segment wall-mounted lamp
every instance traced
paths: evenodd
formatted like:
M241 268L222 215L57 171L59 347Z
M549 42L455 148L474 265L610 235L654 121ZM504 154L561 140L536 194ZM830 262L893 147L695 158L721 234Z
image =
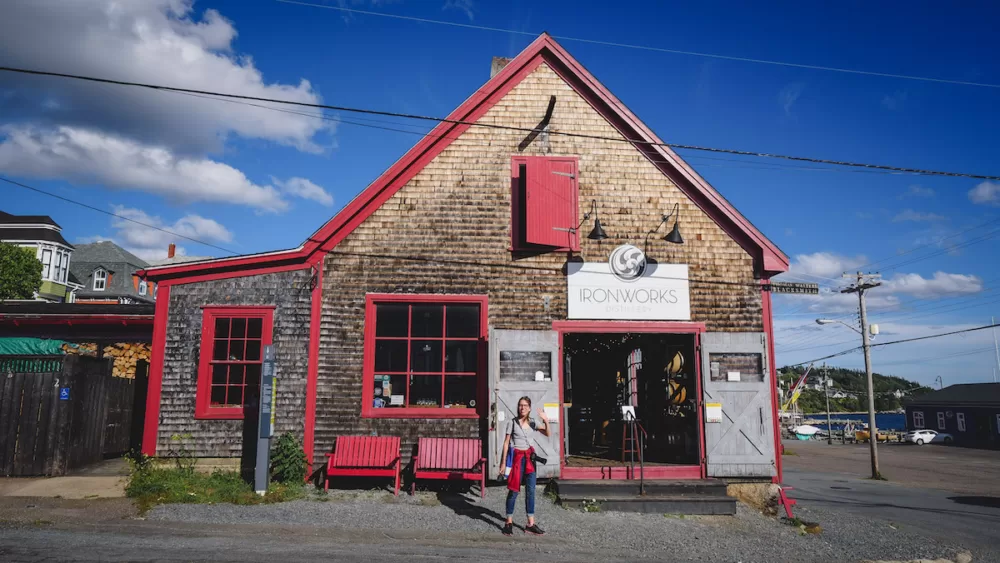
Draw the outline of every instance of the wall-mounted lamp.
M674 224L672 230L662 238L666 241L675 244L682 244L684 241L679 231L678 219L679 213L679 203L676 202L671 212L662 216L661 222L651 231L651 233L656 231L672 217L674 218Z
M599 218L595 218L595 226L589 234L587 238L591 240L604 240L609 238L601 224ZM584 221L590 218L591 214L596 215L596 200L592 200L592 206L591 211L584 214Z

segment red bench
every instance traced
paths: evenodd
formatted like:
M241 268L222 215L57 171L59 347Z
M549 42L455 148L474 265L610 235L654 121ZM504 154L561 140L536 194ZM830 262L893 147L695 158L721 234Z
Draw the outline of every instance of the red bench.
M398 496L400 485L400 437L342 436L337 438L334 453L326 453L328 459L325 488L329 489L330 478L334 476L394 477L394 492Z
M411 494L415 493L415 479L422 479L470 480L479 482L482 498L485 498L486 460L482 455L482 444L480 439L432 438L419 438L417 455L413 457L414 481L411 485Z

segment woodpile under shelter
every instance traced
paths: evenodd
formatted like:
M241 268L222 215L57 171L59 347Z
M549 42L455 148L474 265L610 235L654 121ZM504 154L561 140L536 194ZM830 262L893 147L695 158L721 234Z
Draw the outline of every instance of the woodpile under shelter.
M264 345L273 345L277 359L276 432L300 435L315 470L340 436L401 436L405 464L420 437L481 437L491 476L497 475L503 429L522 395L547 412L557 431L536 446L547 460L539 475L572 479L686 478L729 477L772 479L781 477L769 280L789 267L787 257L547 34L506 64L495 64L495 75L344 208L296 249L149 268L138 273L158 286L144 449L150 455L168 451L171 435L190 435L187 448L202 458L239 458L242 452L244 405L257 391Z

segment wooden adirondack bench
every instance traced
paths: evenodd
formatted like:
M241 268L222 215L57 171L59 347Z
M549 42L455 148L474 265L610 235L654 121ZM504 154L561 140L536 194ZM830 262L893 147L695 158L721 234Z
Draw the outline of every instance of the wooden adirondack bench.
M332 476L371 477L394 477L394 492L398 497L400 486L400 437L342 436L337 438L334 453L327 453L328 462L325 489L329 490L329 483Z
M438 479L479 481L482 498L485 498L486 460L482 455L482 444L480 439L430 438L420 438L418 442L418 453L413 457L414 481L411 485L411 496L415 491L415 479Z

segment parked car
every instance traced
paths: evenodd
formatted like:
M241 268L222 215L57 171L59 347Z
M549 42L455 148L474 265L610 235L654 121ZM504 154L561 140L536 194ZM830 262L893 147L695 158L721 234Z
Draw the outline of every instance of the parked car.
M934 430L924 429L909 431L905 436L905 441L914 443L918 445L922 445L926 443L938 443L951 444L953 441L953 436L946 433L941 433Z

